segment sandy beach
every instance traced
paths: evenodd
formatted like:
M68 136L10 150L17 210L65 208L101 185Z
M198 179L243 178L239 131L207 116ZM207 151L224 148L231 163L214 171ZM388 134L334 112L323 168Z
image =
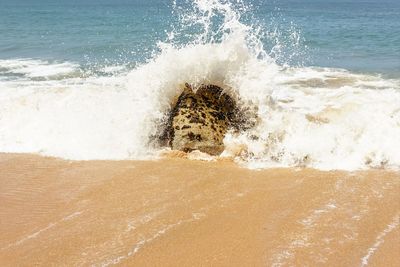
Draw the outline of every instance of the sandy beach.
M242 168L231 162L205 162L176 158L169 158L153 161L70 161L25 154L0 154L0 261L2 266L106 266L115 264L129 266L332 266L400 266L400 232L399 225L400 203L400 173L378 170L354 172L326 172L304 169L272 169L256 171Z
M205 0L116 0L54 1L0 0L0 267L51 266L181 266L362 267L400 267L400 0L364 1L315 0L311 1Z

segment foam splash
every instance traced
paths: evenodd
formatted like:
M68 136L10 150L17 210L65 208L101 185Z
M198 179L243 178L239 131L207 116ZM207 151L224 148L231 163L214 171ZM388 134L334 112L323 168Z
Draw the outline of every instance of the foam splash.
M75 62L53 63L37 60L16 60L0 61L0 96L0 152L28 152L79 160L100 159L141 159L154 158L161 149L150 145L150 137L157 133L157 122L163 119L170 108L170 103L180 92L181 85L187 82L194 84L211 83L226 89L229 94L240 99L242 104L254 107L259 122L254 128L238 133L230 132L224 140L226 148L221 157L233 158L239 163L251 168L286 167L300 166L324 169L400 168L400 154L396 148L400 147L400 80L383 78L375 75L357 74L344 70L312 67L292 67L277 64L273 52L266 52L261 40L262 28L241 22L242 18L249 8L239 1L234 4L228 1L216 0L197 0L184 8L176 3L174 11L180 19L168 36L167 41L159 43L160 52L147 62L128 71L126 66L103 66L96 75L84 73ZM185 43L179 42L185 34L190 40Z

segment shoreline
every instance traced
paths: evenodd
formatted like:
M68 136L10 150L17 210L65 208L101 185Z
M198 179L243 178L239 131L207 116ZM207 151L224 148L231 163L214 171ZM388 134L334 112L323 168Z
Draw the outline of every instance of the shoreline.
M26 154L0 154L0 243L0 260L3 266L54 265L110 265L117 264L133 266L198 266L202 265L235 266L313 265L317 264L351 266L393 266L400 265L397 253L400 249L400 231L399 227L400 205L400 172L381 170L358 171L354 172L283 169L248 170L228 161L206 162L172 157L151 161L72 161Z

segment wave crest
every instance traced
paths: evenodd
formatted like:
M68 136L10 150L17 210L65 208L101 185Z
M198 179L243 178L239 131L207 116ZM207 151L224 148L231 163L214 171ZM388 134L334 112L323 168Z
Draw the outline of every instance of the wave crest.
M352 73L345 70L313 67L292 67L276 63L276 59L263 46L261 30L256 24L246 24L241 20L249 8L239 1L235 5L228 1L208 0L196 0L193 4L182 6L175 3L175 11L180 21L179 25L174 27L166 41L159 43L159 52L151 60L128 71L126 66L109 66L90 73L85 72L75 63L55 63L28 60L0 61L0 82L0 152L31 152L73 159L141 159L155 157L160 150L149 145L149 139L157 133L158 127L157 123L165 117L175 97L181 93L183 83L189 83L194 85L213 84L226 89L228 94L240 100L242 108L251 107L257 118L257 124L250 129L228 133L225 138L225 150L221 157L230 157L250 168L283 167L303 166L323 169L400 168L400 155L396 148L400 147L400 80L384 78L374 75ZM180 43L184 35L192 32L185 42ZM22 75L17 79L7 79L11 75Z

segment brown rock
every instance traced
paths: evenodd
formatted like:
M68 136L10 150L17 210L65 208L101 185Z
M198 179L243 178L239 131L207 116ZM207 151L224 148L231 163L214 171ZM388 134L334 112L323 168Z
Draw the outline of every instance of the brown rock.
M179 97L170 115L169 124L167 128L169 144L173 149L188 152L194 150L198 150L213 155L219 155L224 149L223 140L230 124L230 119L233 113L235 104L231 97L223 93L223 89L214 85L204 85L198 88L196 93L187 83L184 90Z

